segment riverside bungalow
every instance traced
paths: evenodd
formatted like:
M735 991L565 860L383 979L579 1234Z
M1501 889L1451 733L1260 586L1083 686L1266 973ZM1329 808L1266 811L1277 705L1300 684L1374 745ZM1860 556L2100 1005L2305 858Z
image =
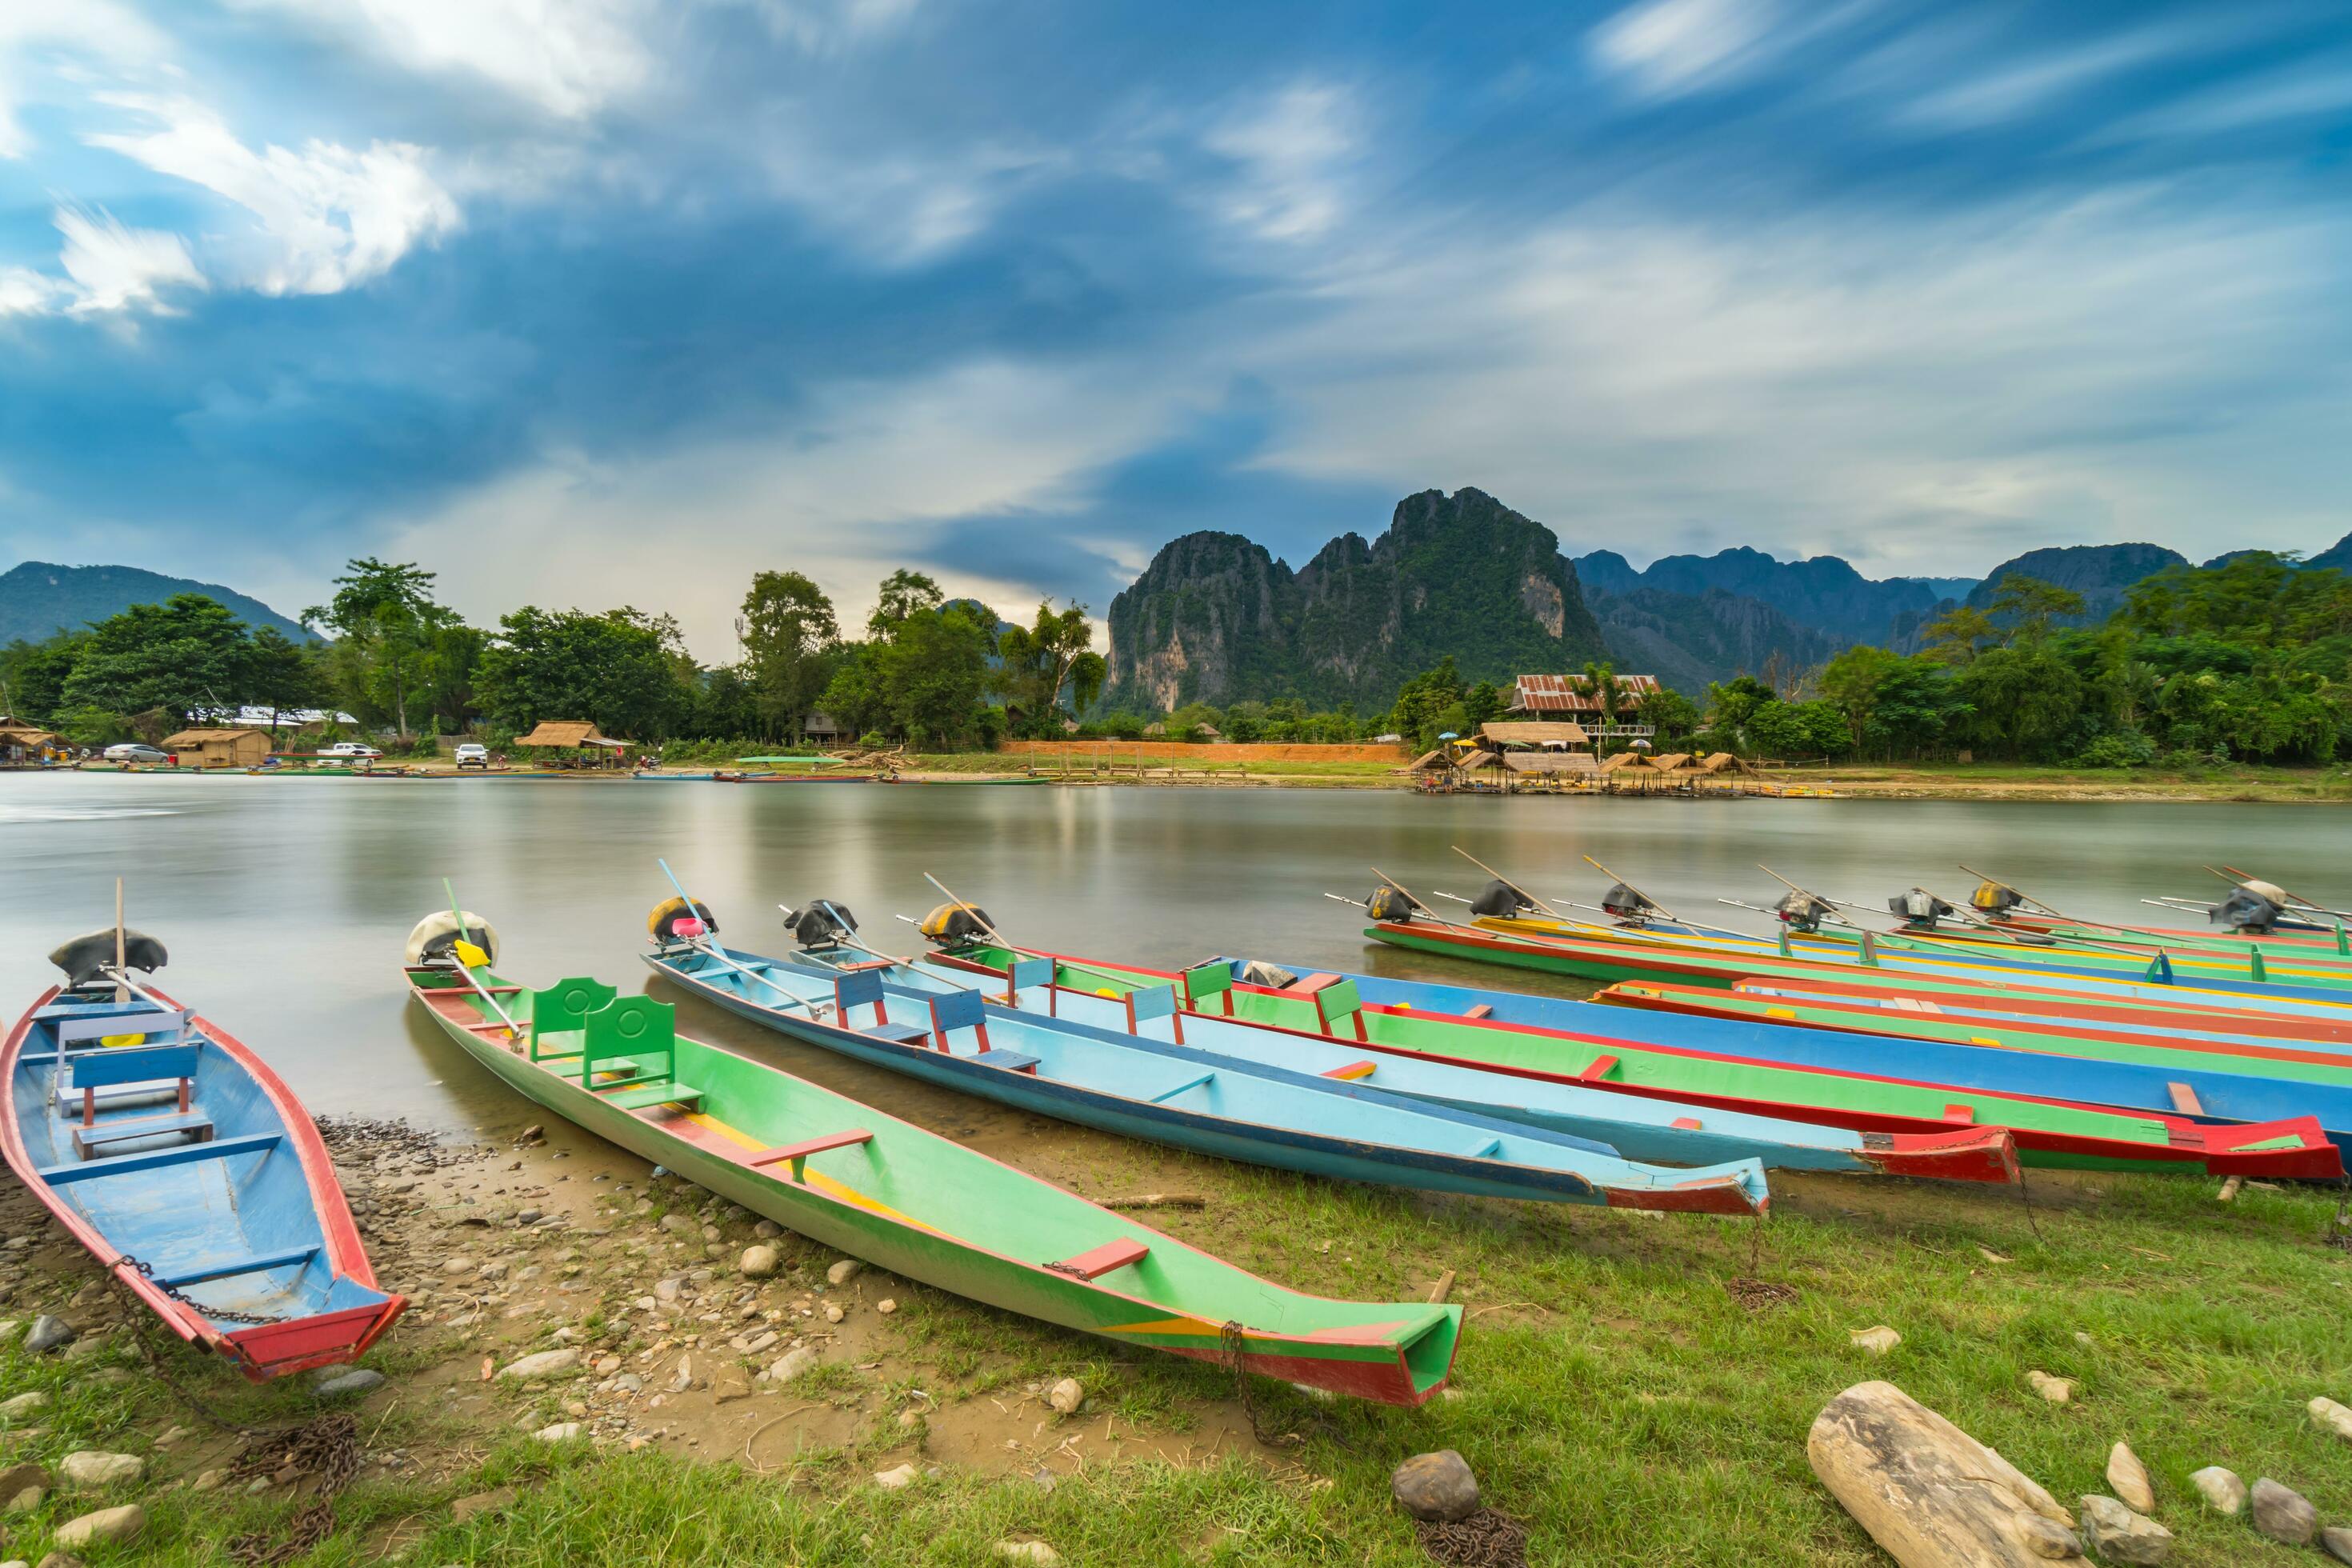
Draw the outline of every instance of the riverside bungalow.
M1601 742L1654 737L1654 726L1639 722L1639 710L1643 701L1662 689L1656 677L1645 674L1618 675L1614 713L1601 713L1600 698L1582 674L1521 675L1516 678L1508 718L1515 720L1570 720L1582 723L1593 740Z
M0 764L17 765L40 762L59 747L60 738L54 732L9 715L0 715Z
M559 750L599 749L609 752L614 766L625 761L626 752L633 743L603 736L592 721L542 720L529 733L520 737L514 742L517 747Z
M162 746L173 753L180 765L204 768L256 767L267 761L272 745L267 731L248 728L193 728L165 737Z

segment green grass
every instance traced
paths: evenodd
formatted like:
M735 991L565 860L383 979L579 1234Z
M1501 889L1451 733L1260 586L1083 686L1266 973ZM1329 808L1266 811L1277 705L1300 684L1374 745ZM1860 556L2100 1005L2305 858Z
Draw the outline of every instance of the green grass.
M1076 1374L1122 1427L1183 1433L1231 1396L1230 1379L1212 1366L1135 1354L918 1289L900 1290L900 1360L921 1370L881 1384L825 1367L797 1382L787 1397L878 1394L877 1417L845 1447L765 1476L660 1453L548 1452L515 1438L512 1426L463 1427L429 1400L402 1400L364 1425L369 1447L450 1456L456 1470L430 1484L369 1475L344 1495L341 1532L307 1561L353 1564L393 1538L412 1563L987 1563L997 1539L1040 1537L1074 1564L1212 1563L1405 1565L1423 1561L1386 1491L1389 1468L1408 1453L1450 1446L1469 1458L1491 1501L1528 1521L1535 1563L1869 1564L1884 1560L1809 1474L1804 1434L1821 1405L1851 1383L1885 1376L1992 1446L2066 1501L2098 1489L2109 1444L2126 1437L2150 1467L2181 1563L2311 1563L2201 1509L2187 1477L2208 1463L2279 1479L2313 1499L2326 1521L2352 1520L2352 1447L2310 1427L2302 1408L2315 1394L2352 1399L2352 1256L2330 1245L2337 1200L2326 1192L2251 1189L2221 1206L2210 1180L2156 1176L2036 1177L2037 1239L2014 1193L1826 1178L1786 1181L1760 1243L1760 1273L1802 1292L1795 1304L1750 1314L1722 1286L1750 1268L1751 1230L1740 1222L1413 1197L1140 1152L1155 1187L1205 1192L1207 1210L1155 1212L1153 1222L1288 1284L1328 1294L1416 1300L1448 1267L1468 1312L1454 1398L1414 1410L1312 1404L1280 1385L1258 1385L1271 1420L1308 1435L1286 1464L1094 1463L1054 1489L952 1469L890 1495L866 1478L908 1455L894 1419L919 1386L946 1405L1023 1382ZM152 1382L93 1389L86 1363L32 1360L0 1347L0 1391L52 1390L42 1436L0 1436L8 1462L95 1446L141 1452L171 1423L202 1426ZM289 1502L147 1489L147 1541L93 1563L215 1564L232 1534L283 1523ZM252 1389L183 1351L182 1374L242 1420L292 1420L307 1407L299 1387ZM52 1528L89 1503L53 1498L32 1518L5 1521L5 1554L38 1561ZM503 1483L521 1489L516 1506L454 1525L446 1503ZM2025 1385L2035 1368L2078 1381L2073 1405L2048 1405ZM1883 1322L1904 1336L1884 1361L1853 1350L1848 1333ZM1137 1176L1113 1161L1082 1184L1107 1194Z

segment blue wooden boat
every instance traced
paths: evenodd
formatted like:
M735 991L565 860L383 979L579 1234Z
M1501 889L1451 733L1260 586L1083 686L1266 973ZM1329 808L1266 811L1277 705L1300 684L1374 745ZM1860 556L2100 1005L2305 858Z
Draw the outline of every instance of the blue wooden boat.
M2291 1081L2251 1072L2182 1064L2163 1067L1980 1047L1651 1012L1491 988L1445 985L1263 961L1218 958L1233 973L1334 973L1355 984L1365 1004L1633 1042L1856 1073L1893 1076L1988 1091L2068 1100L2184 1118L2209 1126L2245 1126L2315 1116L2330 1142L2352 1155L2352 1090L2332 1084Z
M1480 1195L1692 1212L1761 1214L1769 1200L1762 1167L1751 1159L1699 1169L1664 1169L1627 1161L1601 1143L1498 1119L1434 1106L1355 1083L1054 1018L1037 1018L983 1002L980 989L932 990L884 979L888 963L845 969L727 950L707 934L692 942L657 936L647 964L675 983L740 1016L860 1061L1065 1121L1246 1163L1377 1184Z
M182 1338L217 1352L256 1382L352 1358L366 1350L404 1310L404 1298L379 1289L321 1139L293 1092L242 1043L157 990L138 985L118 1001L115 977L91 966L98 947L110 959L116 934L107 931L58 950L69 984L43 993L0 1046L0 1148L18 1178L71 1234ZM137 967L152 970L163 960L161 944L131 932L125 945Z
M1359 1044L1207 1012L1198 994L1179 1000L1171 984L1164 999L1126 991L1115 996L1055 984L1052 959L1017 960L1007 990L989 989L988 999L1028 1013L1132 1036L1149 1027L1153 1037L1276 1068L1339 1079L1429 1103L1599 1142L1628 1160L1692 1165L1752 1159L1767 1167L1999 1183L2019 1180L2013 1138L2002 1128L1969 1127L1944 1134L1881 1134L1606 1092L1559 1080L1527 1079L1470 1066L1404 1055L1367 1055ZM929 992L969 990L974 982L969 971L925 959L891 972L902 984ZM802 964L860 968L866 954L835 946L814 948L795 956Z

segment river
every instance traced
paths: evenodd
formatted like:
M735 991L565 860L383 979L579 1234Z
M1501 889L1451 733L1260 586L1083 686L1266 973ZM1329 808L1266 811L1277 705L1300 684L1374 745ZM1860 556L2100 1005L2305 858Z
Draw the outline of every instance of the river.
M1475 893L1485 878L1449 847L1457 844L1546 897L1596 903L1607 882L1579 857L1591 854L1684 915L1762 929L1760 917L1715 904L1720 895L1764 904L1780 891L1759 863L1832 896L1880 901L1916 879L1954 898L1971 886L1958 861L2012 879L2073 913L2117 920L2163 919L2136 900L2161 894L2209 895L2221 885L2200 866L2229 860L2325 899L2343 896L2352 816L2311 807L2228 804L1430 798L1397 792L667 783L391 782L66 773L0 775L0 1001L11 1021L54 976L42 956L63 937L110 923L114 877L126 879L130 923L164 940L173 957L158 982L262 1052L317 1111L404 1117L453 1133L512 1128L529 1113L408 1005L399 965L404 933L443 900L442 877L501 933L503 972L530 984L583 973L680 1001L641 965L646 910L670 892L655 860L665 856L740 947L775 952L786 943L774 906L824 896L848 904L877 947L908 952L920 940L895 919L939 903L925 871L982 905L1013 942L1173 967L1222 953L1478 984L1545 984L1544 979L1402 953L1362 940L1362 918L1322 895L1365 896L1376 865L1420 892ZM684 999L682 1031L751 1050L909 1119L961 1136L1002 1131L969 1101L832 1058Z

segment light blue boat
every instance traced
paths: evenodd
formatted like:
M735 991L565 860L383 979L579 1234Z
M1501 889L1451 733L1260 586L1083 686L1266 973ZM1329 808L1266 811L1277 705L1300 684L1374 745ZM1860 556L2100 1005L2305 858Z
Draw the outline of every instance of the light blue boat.
M2017 1180L2013 1146L2000 1130L1970 1128L1945 1136L1872 1133L1599 1090L1556 1079L1534 1079L1416 1057L1374 1052L1362 1046L1152 1002L1138 1005L1136 1033L1283 1070L1343 1079L1421 1101L1601 1142L1629 1160L1697 1165L1753 1158L1769 1169L1803 1169L1864 1174L1900 1173L1973 1182ZM1108 996L1052 984L1053 961L1037 957L1016 965L1011 1004L1022 1011L1120 1034L1129 1031L1129 995ZM966 969L925 960L893 971L901 983L931 991L967 989L975 977ZM864 954L821 947L795 956L796 963L817 964L863 959ZM991 1001L1007 1000L1000 990L990 989Z
M984 1001L981 989L885 980L886 965L852 968L735 952L705 941L660 942L646 960L657 973L731 1012L789 1036L910 1077L1112 1132L1252 1163L1374 1184L1476 1195L1688 1212L1760 1215L1769 1200L1763 1168L1752 1158L1696 1169L1665 1169L1622 1159L1605 1144L1525 1124L1429 1104L1349 1081L1056 1018L1035 1017ZM1173 997L1139 1004L1139 1022L1150 1022L1155 1004L1172 1015Z

